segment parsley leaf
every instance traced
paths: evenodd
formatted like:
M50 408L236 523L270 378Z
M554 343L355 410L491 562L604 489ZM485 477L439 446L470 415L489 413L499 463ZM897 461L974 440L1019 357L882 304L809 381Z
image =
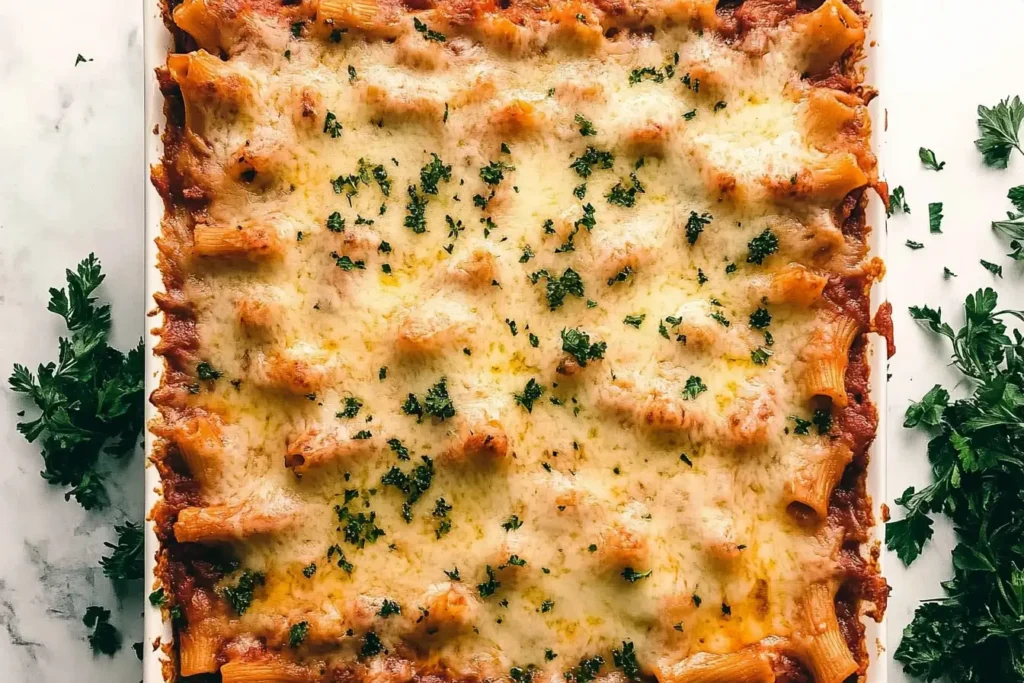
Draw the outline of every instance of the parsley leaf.
M608 169L612 168L614 157L611 152L599 150L589 145L582 156L575 157L569 168L573 169L579 176L585 179L591 175L594 168L604 169Z
M977 111L980 136L975 142L977 149L982 153L985 164L998 169L1006 169L1012 149L1020 150L1019 130L1024 117L1024 105L1018 96L1011 99L1007 98L990 108L980 104Z
M980 262L983 267L994 275L1003 278L1002 266L982 259Z
M579 131L580 135L584 137L595 136L597 132L592 123L592 122L582 115L577 113L575 116L575 123L580 126Z
M586 367L589 360L598 360L603 358L608 345L602 341L591 343L589 334L576 328L563 329L561 333L562 343L562 350L573 356L581 367Z
M240 576L236 585L222 588L221 593L238 615L243 615L251 605L256 588L265 584L265 575L261 572L254 572L246 569Z
M501 586L501 582L497 580L494 569L490 565L486 565L485 570L487 577L486 581L477 585L478 593L482 599L492 596Z
M613 649L612 652L614 665L621 669L626 678L633 683L641 683L640 668L635 654L634 645L631 641L623 641L621 649Z
M388 486L393 486L406 496L406 502L402 503L401 510L401 517L408 523L413 521L413 505L422 498L429 488L434 479L434 463L428 456L420 456L422 462L407 473L393 466L381 477L381 485ZM379 536L384 535L383 530Z
M414 17L413 19L414 29L423 36L426 41L437 42L442 43L446 42L446 35L430 29L427 25L418 18Z
M703 231L705 226L712 222L713 216L709 213L705 212L699 215L694 211L691 211L685 227L685 232L687 241L690 245L694 245Z
M899 211L909 215L911 212L910 208L906 201L904 187L898 186L891 192L887 209L887 216L891 217Z
M532 413L532 409L535 401L539 400L545 391L545 387L537 383L535 379L531 378L527 383L521 393L514 394L514 399L516 403L527 409L528 413Z
M537 271L530 275L531 282L535 284L542 277L547 279L546 296L550 310L554 311L562 306L567 295L571 294L577 298L582 298L584 294L584 285L578 273L570 268L566 268L562 275L553 277L545 270Z
M646 317L646 314L641 314L637 315L628 315L624 317L623 323L627 325L633 326L635 328L639 329Z
M453 417L456 413L453 402L448 393L447 384L447 379L442 377L438 382L429 388L425 396L424 403L424 409L426 414L437 418L442 421Z
M905 245L912 250L918 250L924 248L924 244L922 243L907 239Z
M292 648L298 648L306 638L309 628L308 622L302 621L291 626L289 630L289 646Z
M772 232L770 228L766 228L762 233L748 241L748 248L749 252L746 261L753 264L761 265L767 257L777 252L779 245L778 237Z
M94 605L88 607L83 618L83 624L93 632L88 635L89 644L95 653L112 656L120 649L122 642L122 634L109 621L111 614L110 610Z
M946 162L937 162L935 154L932 150L922 147L919 150L919 157L925 168L929 170L940 171L944 168Z
M107 542L103 544L112 550L111 554L101 558L100 563L104 574L109 578L116 581L125 581L143 579L143 571L144 533L143 526L127 520L124 525L115 525L114 529L118 536L118 541L116 545Z
M708 387L704 384L699 376L691 375L687 380L682 394L683 398L689 400L693 400L702 393L708 390Z
M932 234L941 233L941 225L943 218L943 203L940 202L936 203L928 203L929 217L929 227Z

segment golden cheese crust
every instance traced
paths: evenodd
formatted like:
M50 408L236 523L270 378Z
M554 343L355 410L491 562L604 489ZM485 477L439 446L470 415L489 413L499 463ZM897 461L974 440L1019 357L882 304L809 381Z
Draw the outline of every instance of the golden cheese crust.
M151 513L159 535L158 579L177 636L169 676L218 675L224 682L473 680L665 683L791 682L840 683L867 671L862 615L882 618L887 590L869 540L873 517L863 481L878 418L868 395L869 288L884 270L866 251L865 192L879 184L860 66L867 19L856 0L798 3L794 0L571 0L550 2L449 0L168 0L164 14L176 46L157 75L166 98L165 156L151 174L167 205L158 244L164 282L157 352L165 362L152 425L163 496Z

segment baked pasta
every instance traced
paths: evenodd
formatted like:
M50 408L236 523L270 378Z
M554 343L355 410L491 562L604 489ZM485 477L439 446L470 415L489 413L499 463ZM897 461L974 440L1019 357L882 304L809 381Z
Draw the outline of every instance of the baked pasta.
M503 0L169 0L163 11L175 46L157 75L166 98L165 157L151 172L167 206L159 242L162 380L152 395L161 498L151 514L160 542L155 598L176 631L166 675L237 682L436 681L735 683L839 683L865 676L867 655L861 618L883 613L888 588L878 574L864 477L877 417L868 393L869 288L883 267L867 254L866 191L880 193L860 67L867 18L857 0Z

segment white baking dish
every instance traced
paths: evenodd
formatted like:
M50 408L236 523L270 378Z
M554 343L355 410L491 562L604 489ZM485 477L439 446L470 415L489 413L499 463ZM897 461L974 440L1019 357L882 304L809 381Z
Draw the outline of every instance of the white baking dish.
M146 280L147 306L153 307L152 295L162 289L161 276L157 268L155 240L159 233L164 210L162 199L149 181L149 168L160 160L163 150L160 138L164 126L163 101L153 70L165 62L171 43L170 35L163 22L158 0L146 0L144 24L146 91L146 185L145 204ZM887 364L885 343L872 335L870 351L872 400L877 407L879 418L877 436L870 451L867 487L872 499L876 522L873 535L878 543L885 542L880 507L886 500L886 384ZM163 651L150 647L158 639L169 643L172 636L170 624L163 621L160 609L152 607L144 600L144 683L162 683ZM868 618L866 622L866 642L871 661L867 683L886 683L886 620L878 624ZM881 2L867 0L866 5L873 15L866 43L868 47L866 83L878 83L881 63ZM885 209L880 199L872 193L868 211L868 224L874 227L869 240L873 255L885 258ZM885 113L884 95L869 106L874 123L872 145L879 158L880 173L884 176L883 149ZM162 362L151 351L158 339L146 331L146 397L159 385ZM145 480L145 507L148 512L158 500L159 476L154 466L147 466ZM151 524L147 523L146 544L146 576L153 577L158 544ZM877 283L872 292L872 301L875 306L885 300L885 283ZM145 435L145 450L148 458L152 445L152 435L147 431ZM155 408L146 400L146 422L155 416ZM159 327L159 318L147 319L149 328ZM885 571L884 552L880 559L883 576Z

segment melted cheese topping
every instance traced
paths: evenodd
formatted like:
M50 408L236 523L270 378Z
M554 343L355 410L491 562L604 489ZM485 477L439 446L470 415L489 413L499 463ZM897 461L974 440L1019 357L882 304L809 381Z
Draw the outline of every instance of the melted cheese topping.
M184 291L197 313L200 357L224 375L190 400L223 418L223 452L203 494L208 504L253 504L276 515L282 527L235 544L241 566L267 577L236 629L261 635L292 624L336 619L344 632L326 656L350 661L372 630L387 648L464 673L500 674L515 666L561 671L631 640L645 672L660 658L735 649L798 628L797 606L807 585L837 575L836 539L787 515L783 488L828 439L792 430L812 409L797 373L800 351L823 321L813 307L767 303L769 275L844 241L825 203L771 204L763 187L825 164L827 155L806 141L800 93L801 51L787 28L774 31L762 55L741 52L714 35L676 27L649 38L620 38L596 55L551 47L537 55L508 57L457 36L440 45L411 30L395 42L297 40L268 22L264 45L237 53L220 67L249 90L231 111L206 105L193 125L208 146L203 167L219 188L203 219L208 225L268 230L281 247L279 256L256 260L199 259ZM444 378L455 413L445 419L402 412L410 393L424 406L428 391ZM584 365L563 350L562 332L577 328L607 347ZM427 456L433 465L426 490L385 484L393 467L411 475ZM381 536L354 544L344 530L358 514L370 515ZM466 447L481 430L508 438L504 457ZM290 447L305 458L318 445L330 453L298 475L284 464ZM589 148L612 155L610 169L594 163L586 179L572 166ZM769 228L779 247L758 265L749 244ZM434 154L449 171L429 194L420 175ZM582 290L548 301L569 268L581 277ZM406 226L414 202L425 201L421 234ZM761 306L772 313L767 329L751 328L750 315ZM686 74L698 68L717 77L701 91ZM379 616L384 598L398 604L401 615ZM531 404L524 394L530 381L544 389ZM609 201L615 187L629 207Z

